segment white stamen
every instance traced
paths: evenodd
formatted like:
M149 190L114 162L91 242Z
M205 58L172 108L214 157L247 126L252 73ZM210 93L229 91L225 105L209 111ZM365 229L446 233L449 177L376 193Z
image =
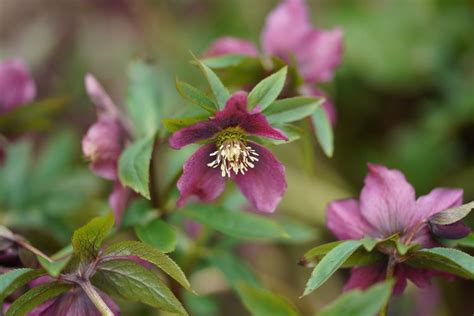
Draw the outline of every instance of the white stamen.
M211 157L216 156L215 160L206 165L212 168L216 168L220 166L222 177L230 177L232 170L236 175L240 172L243 176L247 172L249 168L254 168L255 166L254 162L258 161L258 153L254 149L249 146L246 146L241 142L237 140L226 140L218 149L218 150L210 154Z

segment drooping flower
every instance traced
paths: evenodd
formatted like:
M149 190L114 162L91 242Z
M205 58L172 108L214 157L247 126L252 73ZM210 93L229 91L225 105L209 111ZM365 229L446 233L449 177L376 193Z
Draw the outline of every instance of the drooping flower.
M88 130L82 141L82 149L84 154L90 161L90 169L97 175L108 180L114 181L114 188L109 197L109 203L115 213L116 223L120 222L121 216L126 206L129 197L131 193L129 189L123 187L118 178L117 166L119 157L124 148L127 137L127 134L124 122L120 118L119 110L97 80L92 75L87 74L85 78L85 84L87 92L92 101L96 106L97 110L98 120Z
M288 139L281 131L272 127L257 105L251 112L247 108L247 92L240 91L231 96L226 103L225 108L215 113L213 117L182 129L173 134L169 141L171 148L179 149L189 144L204 141L208 141L194 153L185 163L183 167L183 173L177 184L180 194L177 207L182 207L190 196L195 196L200 200L206 202L213 201L223 192L227 178L233 179L243 194L258 211L273 212L281 199L286 187L286 182L284 174L284 167L273 155L269 150L253 141L249 140L249 136L256 136L282 140Z
M427 194L416 199L415 191L400 171L391 169L378 165L368 164L369 173L366 178L359 200L353 199L346 199L332 202L327 206L326 222L327 226L337 238L342 240L353 239L360 239L367 236L379 239L387 238L395 234L400 235L400 242L406 245L418 244L425 248L430 248L438 245L433 232L430 229L429 218L448 209L462 204L463 191L459 189L437 188ZM424 287L430 284L430 278L437 273L431 270L414 268L403 263L403 259L399 260L395 257L396 263L394 274L397 280L394 292L399 295L404 289L408 279L419 287ZM376 282L384 279L388 263L384 262L368 266L352 268L350 280L345 284L345 289L366 288ZM459 222L454 225L446 225L443 237L461 238L469 234L470 230L464 223ZM394 255L392 248L387 250L387 255Z
M320 96L325 94L313 85L331 80L335 69L341 63L342 51L342 31L339 27L328 31L315 28L311 23L307 8L303 0L283 0L268 16L261 37L261 45L263 53L276 56L290 64L294 63L305 82L301 89L309 90L309 95ZM250 41L228 36L216 40L204 54L209 57L227 54L238 54L252 56L257 55L258 50ZM328 99L323 105L334 124L335 118L335 109Z
M11 58L13 59L8 59L0 63L0 114L10 111L17 107L33 100L36 95L36 86L26 64L20 58Z

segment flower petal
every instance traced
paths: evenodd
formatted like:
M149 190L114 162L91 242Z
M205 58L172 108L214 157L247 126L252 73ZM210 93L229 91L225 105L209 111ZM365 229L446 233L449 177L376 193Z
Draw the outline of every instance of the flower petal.
M350 239L360 239L371 233L373 229L367 221L362 217L359 206L359 202L354 199L346 199L342 200L334 201L327 206L326 215L326 225L337 238L341 240Z
M169 143L171 147L175 149L179 149L187 145L211 138L215 134L220 130L213 120L205 120L189 126L183 128L174 133L169 139Z
M422 288L428 287L431 283L431 279L433 276L433 271L425 269L413 268L405 264L399 264L396 268L395 274L400 278L404 278L408 279L414 283L417 287Z
M250 42L245 40L233 37L228 36L220 38L213 42L203 55L206 57L218 56L228 54L236 54L252 56L257 56L258 52L257 48Z
M414 220L418 222L425 221L434 215L448 209L453 207L460 206L463 200L463 190L461 189L437 188L432 190L429 194L419 197L416 202L416 214Z
M197 196L198 199L203 202L209 202L215 200L223 191L225 187L225 178L221 176L220 169L215 169L206 165L213 160L210 154L215 151L215 144L208 144L199 148L185 163L183 167L183 173L178 181L177 186L180 192L180 196L177 202L177 207L183 207L190 196Z
M407 181L405 177L400 171L393 169L389 169L381 165L368 164L369 173L365 179L365 184L360 196L360 207L362 215L378 232L379 237L388 237L394 233L406 231L413 226L412 216L416 210L415 193L413 188Z
M24 104L33 100L36 94L36 86L26 65L21 59L13 58L0 63L0 113L9 111L20 105Z
M95 77L91 74L86 74L85 79L85 84L86 90L89 96L92 101L96 106L98 110L99 117L103 116L103 115L114 118L117 118L119 112L117 107L112 100L108 94L107 94L102 86Z
M258 211L267 212L273 212L279 203L287 187L285 176L284 166L277 160L269 150L253 142L248 142L248 145L254 149L259 154L257 163L255 161L255 167L248 170L244 175L240 174L231 176L239 187L241 192Z
M373 265L353 268L351 270L350 277L344 286L344 291L348 291L354 289L365 289L378 282L383 280L385 276L385 264L377 264Z
M447 225L442 225L432 224L430 225L431 231L435 236L448 239L459 239L465 237L470 234L471 230L469 226L467 226L461 219L460 221Z
M125 187L117 180L114 185L113 191L110 194L108 200L109 204L114 211L115 221L115 225L119 226L124 212L132 192L127 188Z

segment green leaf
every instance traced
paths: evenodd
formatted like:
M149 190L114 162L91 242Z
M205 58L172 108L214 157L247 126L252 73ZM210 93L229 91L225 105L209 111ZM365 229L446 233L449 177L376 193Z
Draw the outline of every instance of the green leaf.
M281 242L287 244L295 244L307 242L315 239L318 235L318 231L311 226L299 221L289 217L285 217L278 221L278 222L288 234L290 238L281 238Z
M201 71L204 74L212 92L217 102L219 109L223 109L226 103L230 96L228 90L224 86L217 75L206 65L202 62L197 59L195 60Z
M461 239L455 240L456 244L460 246L474 248L474 233L471 232L470 235L467 236Z
M300 139L304 131L303 129L297 126L289 124L277 124L273 127L280 129L288 138L288 140L287 140L265 139L265 141L275 145L287 144L297 140Z
M118 169L120 181L125 186L129 187L143 196L148 199L150 199L149 184L150 170L150 163L152 156L155 136L154 135L137 140L128 146L120 155Z
M236 67L247 61L258 59L255 57L251 57L246 55L230 54L227 54L219 56L201 59L201 62L213 69L223 69L231 67Z
M371 287L365 291L355 290L345 293L329 305L324 308L319 314L319 316L338 316L342 315L361 316L372 316L377 314L384 306L389 299L390 298L393 285L393 280L389 280Z
M368 237L370 236L366 236L360 240L362 243L362 244L367 251L370 252L375 248L380 241L374 238Z
M38 277L46 274L45 270L39 269L34 269L36 270L24 268L20 269L15 269L7 272L0 275L0 303L2 301L16 290Z
M218 302L216 298L209 295L210 296L195 295L188 292L184 292L183 297L184 303L186 307L193 316L219 316L219 306Z
M334 139L332 127L328 116L326 112L323 107L318 107L315 111L311 117L314 128L315 135L318 141L324 152L328 157L332 157L334 150Z
M248 99L248 108L252 110L255 106L259 105L262 111L275 101L282 90L284 86L286 78L287 72L287 65L275 73L271 75L264 79L255 86L249 94Z
M151 263L163 271L174 279L184 287L189 290L191 290L190 284L180 267L170 258L168 256L157 249L147 244L136 241L123 241L111 245L104 251L103 258L110 257L118 257L135 256Z
M471 212L474 207L474 201L469 203L456 207L451 208L441 212L433 216L428 221L433 224L443 225L447 225L452 224L464 218Z
M258 288L244 282L240 282L238 286L238 293L243 303L253 316L266 316L270 315L275 316L296 316L301 315L297 309L284 298L269 291L261 288Z
M37 258L42 267L48 272L48 274L54 277L57 277L70 261L72 252L72 246L67 246L52 256L50 257L55 261L51 262L47 261L46 259L38 255Z
M316 109L324 102L324 98L311 97L301 96L290 98L275 101L271 104L264 110L264 114L266 115L268 120L271 124L286 123L297 121L302 119L313 114Z
M128 260L112 260L100 264L92 280L95 285L112 296L129 301L135 302L139 302L167 311L183 315L187 315L185 309L171 291L155 273L145 268L136 262Z
M450 273L469 279L474 279L474 257L461 251L455 249L439 247L439 248L424 249L416 252L413 252L407 261L404 261L408 264L415 267L422 268L433 269Z
M208 226L220 232L234 237L254 239L269 238L278 238L288 236L281 226L275 222L267 218L246 212L240 211L233 211L213 205L192 205L181 211L183 215Z
M208 117L198 116L200 117L184 118L171 118L163 119L162 122L165 128L171 133L173 133L183 128L196 123L207 119Z
M226 279L230 286L237 290L238 288L238 283L243 281L256 287L260 286L255 276L251 271L248 266L230 253L221 250L217 250L212 253L208 258L209 262L214 266L218 268L224 275Z
M145 225L141 226L136 226L135 231L139 239L144 242L155 247L165 253L171 252L175 250L176 246L176 229L172 226L161 219L157 218Z
M185 82L179 81L176 77L176 88L180 95L187 100L194 104L211 113L213 113L218 109L218 105L203 92L200 90Z
M114 225L114 217L112 213L110 213L106 216L94 218L88 223L74 232L72 239L72 245L74 253L79 256L82 260L91 260L97 257L99 249L101 248L103 241Z
M128 73L129 81L129 85L127 95L127 108L134 126L135 131L138 138L154 135L158 129L162 118L162 105L160 105L161 97L161 85L157 71L154 65L141 61L131 63Z
M52 298L57 296L69 290L73 286L69 284L52 282L52 283L43 284L35 287L31 289L27 292L21 296L12 303L7 311L6 316L21 316L26 315L37 306Z
M355 240L348 240L341 243L328 252L316 266L313 271L310 278L307 283L303 296L307 295L316 289L329 279L330 276L339 269L344 262L358 249L362 246L362 242Z

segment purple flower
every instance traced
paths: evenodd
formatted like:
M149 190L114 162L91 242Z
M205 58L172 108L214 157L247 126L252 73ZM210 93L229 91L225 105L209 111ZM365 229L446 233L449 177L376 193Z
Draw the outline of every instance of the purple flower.
M245 40L227 36L220 38L213 43L208 49L205 54L207 57L238 53L239 54L251 56L253 57L258 55L258 51L252 43Z
M97 175L105 179L115 181L114 189L109 197L109 203L115 212L116 224L120 222L121 216L125 208L131 192L120 184L117 171L118 160L120 155L124 148L127 137L126 129L120 118L119 110L97 80L91 74L87 74L85 80L86 90L97 109L98 119L88 130L82 141L82 149L84 154L90 161L90 169Z
M258 136L281 140L288 139L281 131L272 127L260 110L258 106L250 112L247 109L247 92L240 91L231 96L227 102L224 109L217 112L213 117L182 129L173 134L169 141L172 148L179 149L189 144L204 141L208 142L198 149L184 164L183 173L177 184L180 194L177 204L181 208L190 196L196 196L200 200L206 202L215 200L224 190L226 178L233 179L243 194L258 211L273 212L281 199L287 185L284 174L284 167L273 155L270 151L255 142L248 139L249 136Z
M33 100L36 95L36 87L32 77L26 65L21 59L13 58L0 63L0 114L10 111L17 107Z
M413 188L400 171L377 165L368 164L369 173L365 179L365 184L359 199L347 199L331 202L327 208L326 226L341 240L352 239L360 239L366 236L378 239L383 239L398 233L401 242L407 245L419 244L424 248L434 247L438 245L430 228L429 219L433 216L448 209L462 204L463 191L459 189L437 188L433 190L428 194L417 199ZM394 272L397 282L394 292L398 294L403 292L408 278L419 287L424 287L430 284L430 279L437 272L424 269L416 269L404 264L402 259L397 261ZM358 267L352 269L350 278L344 289L366 288L376 282L385 278L387 263L380 263L372 266ZM444 234L459 238L468 234L470 230L461 222L456 225L446 225ZM392 254L392 250L388 248L387 255Z

